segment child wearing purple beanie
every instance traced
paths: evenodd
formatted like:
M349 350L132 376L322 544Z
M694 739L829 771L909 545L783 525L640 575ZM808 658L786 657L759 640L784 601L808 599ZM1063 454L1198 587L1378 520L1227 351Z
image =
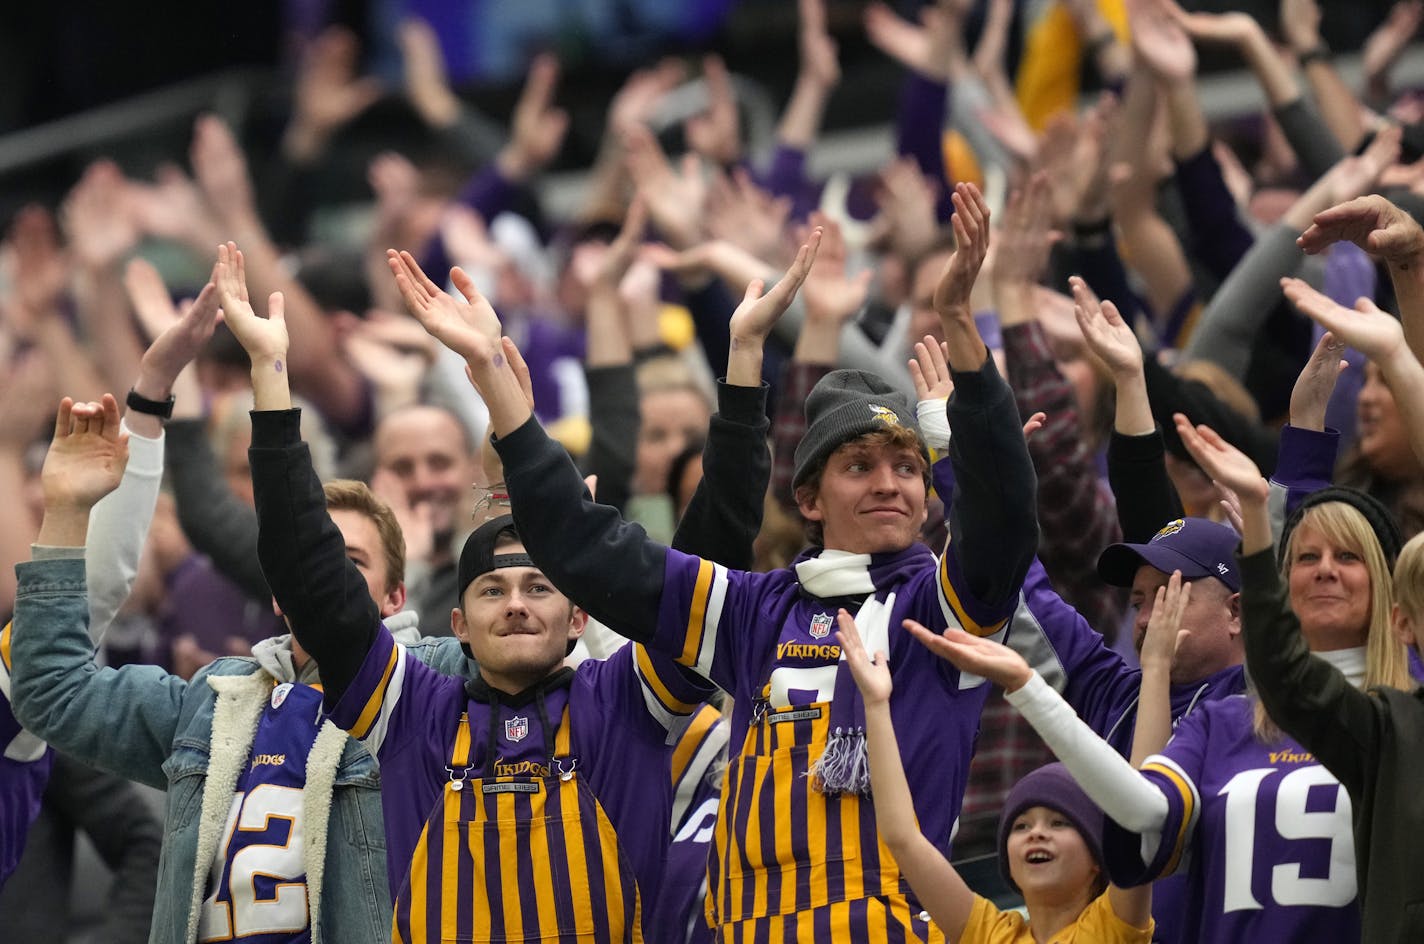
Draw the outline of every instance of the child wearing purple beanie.
M1126 890L1108 884L1102 854L1103 815L1063 767L1056 763L1037 769L1018 782L1007 796L998 835L1000 867L1012 886L1023 894L1029 918L1014 911L1000 911L988 900L972 892L943 853L920 832L887 705L892 687L891 671L885 653L867 654L853 619L841 609L837 636L864 702L871 785L878 830L919 902L948 941L958 944L1024 944L1042 941L1057 944L1150 944L1153 928L1150 885Z

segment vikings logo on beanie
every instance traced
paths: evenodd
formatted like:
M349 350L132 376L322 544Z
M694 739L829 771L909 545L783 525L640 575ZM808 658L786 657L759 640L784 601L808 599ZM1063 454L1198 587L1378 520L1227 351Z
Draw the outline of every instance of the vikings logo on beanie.
M913 432L928 465L929 454L914 411L905 396L876 375L867 371L843 369L831 372L819 381L808 396L805 407L807 430L795 449L793 487L799 486L842 444L863 435L888 428L902 428Z

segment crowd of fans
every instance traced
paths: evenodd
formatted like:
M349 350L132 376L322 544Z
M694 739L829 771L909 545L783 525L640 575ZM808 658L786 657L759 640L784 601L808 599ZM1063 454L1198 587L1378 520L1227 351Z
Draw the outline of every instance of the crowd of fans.
M1424 99L1389 82L1424 16L1419 0L1398 3L1365 43L1359 88L1335 68L1316 0L1282 0L1277 38L1246 12L1186 12L1170 0L1063 0L1008 49L1013 0L939 0L910 21L878 2L864 8L865 37L906 71L893 118L896 150L872 176L813 176L819 130L842 74L822 0L800 0L796 79L767 155L748 154L734 79L718 56L648 63L618 89L572 216L547 213L538 186L570 132L556 57L534 56L506 129L495 127L455 94L431 26L411 19L397 33L418 147L392 136L366 168L368 206L322 206L323 176L342 172L342 139L382 97L348 33L332 28L305 49L275 167L255 175L242 141L219 115L198 117L189 150L146 180L96 160L57 207L24 207L0 243L0 491L14 504L0 541L5 686L4 773L31 792L1 805L0 916L7 940L54 939L67 904L73 830L89 832L114 874L105 940L427 940L426 911L483 940L530 940L553 914L583 914L578 881L513 874L521 852L492 841L490 895L456 899L424 871L437 815L484 824L455 770L498 789L494 738L540 746L547 773L573 752L597 797L588 816L630 851L593 857L596 932L628 940L788 939L883 940L1315 940L1419 940L1424 894L1403 853L1424 812L1413 793L1424 603ZM244 927L232 827L249 830L240 798L312 789L320 756L331 823L303 837L358 852L297 860L305 908ZM546 663L512 670L477 630L486 595L544 594L570 605ZM1268 106L1248 123L1211 127L1199 101L1197 45L1233 50L1257 79ZM262 681L253 717L308 699L319 728L299 746L254 720L226 783L216 777L224 701L251 677ZM873 439L850 469L895 479L866 520L830 459L886 426L909 438ZM949 864L995 855L1027 915L1001 914ZM312 754L294 787L250 778L266 758ZM675 125L665 115L692 82L703 107ZM128 779L168 791L161 824ZM492 587L513 566L553 583ZM598 717L608 741L578 740L580 716ZM257 905L282 905L281 888L253 883ZM865 554L854 580L830 560ZM604 692L642 691L636 709ZM597 498L581 497L570 456Z

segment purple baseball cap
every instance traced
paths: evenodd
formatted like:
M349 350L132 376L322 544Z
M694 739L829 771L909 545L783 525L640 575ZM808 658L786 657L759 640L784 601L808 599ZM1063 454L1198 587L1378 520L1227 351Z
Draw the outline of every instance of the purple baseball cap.
M1097 569L1100 578L1110 585L1130 588L1139 567L1146 564L1168 574L1178 569L1186 580L1209 576L1218 579L1233 592L1240 591L1240 579L1234 556L1241 538L1231 527L1202 518L1179 518L1168 523L1145 544L1118 543L1107 547L1098 558Z

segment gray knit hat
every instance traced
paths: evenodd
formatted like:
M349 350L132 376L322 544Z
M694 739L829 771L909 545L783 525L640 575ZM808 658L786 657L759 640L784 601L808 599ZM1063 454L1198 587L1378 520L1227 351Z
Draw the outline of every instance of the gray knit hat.
M873 373L859 370L843 369L831 372L819 381L808 396L805 406L807 428L794 453L793 488L799 486L841 445L860 436L885 429L904 428L913 432L928 466L929 454L914 412L906 397Z

